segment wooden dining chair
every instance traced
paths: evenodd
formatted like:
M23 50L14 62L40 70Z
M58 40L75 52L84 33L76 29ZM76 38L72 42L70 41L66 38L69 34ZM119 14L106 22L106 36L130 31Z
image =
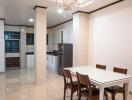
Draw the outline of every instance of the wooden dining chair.
M64 98L63 99L65 100L66 90L66 89L70 89L71 91L70 100L72 100L73 94L74 92L78 91L78 82L77 81L73 81L72 78L71 74L69 70L63 69L64 85Z
M79 90L78 93L79 91L78 100L81 100L81 96L85 96L87 99L88 100L98 100L99 98L99 89L95 87L92 86L90 81L88 75L84 75L80 74L78 72L76 73L78 81L78 86ZM108 98L107 93L104 93L106 97L106 100L108 100ZM83 87L86 86L86 88Z
M105 87L105 91L111 94L112 98L112 100L115 100L115 97L117 93L123 93L123 100L125 100L125 85L124 83L123 87L119 86L113 86L106 88ZM123 74L127 74L127 69L120 68L116 67L114 67L113 72L115 72ZM111 77L112 77L112 76L111 75Z
M96 68L102 69L106 70L106 65L104 65L96 64Z

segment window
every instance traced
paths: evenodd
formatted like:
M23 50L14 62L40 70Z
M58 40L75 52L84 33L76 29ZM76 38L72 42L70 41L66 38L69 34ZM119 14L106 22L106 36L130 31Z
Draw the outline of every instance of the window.
M19 40L5 40L5 52L8 53L18 53L19 51Z
M29 45L34 45L34 34L32 33L27 33L26 36L26 44Z
M5 31L4 33L5 43L5 53L19 53L19 45L20 33L18 32L11 32L7 31L9 32Z
M5 40L10 39L20 39L20 33L18 32L7 32L7 30L4 34Z

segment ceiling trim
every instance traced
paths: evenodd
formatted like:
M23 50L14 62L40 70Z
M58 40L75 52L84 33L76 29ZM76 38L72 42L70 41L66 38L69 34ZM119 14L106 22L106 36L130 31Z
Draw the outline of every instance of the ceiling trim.
M53 26L47 28L50 29L48 28L53 28L66 23L72 21L74 19L70 19L68 20L63 22Z
M34 26L22 25L17 25L9 24L5 24L3 25L10 26L20 26L18 27L22 26L34 28Z
M5 22L5 19L4 18L0 18L0 20L4 20Z
M89 12L79 11L77 11L71 14L83 13L88 14L89 14Z
M40 8L47 9L47 7L41 6L36 6L38 5L34 6L34 11L36 8Z

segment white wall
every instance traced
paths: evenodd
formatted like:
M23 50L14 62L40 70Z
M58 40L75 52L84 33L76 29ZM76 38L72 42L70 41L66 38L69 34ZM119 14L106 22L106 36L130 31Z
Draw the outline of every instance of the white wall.
M4 58L5 54L4 56L5 49L5 45L4 47L5 44L4 39L4 20L0 20L0 72L5 72L5 62L4 64L5 60L5 56Z
M98 63L101 64L106 64L108 68L112 70L112 67L115 66L119 66L128 68L128 74L132 75L132 0L126 0L120 3L104 9L90 15L89 17L90 25L89 30L90 34L89 39L90 39L89 50L89 65L94 65ZM130 87L131 91L132 89L132 84Z
M20 32L20 27L18 26L11 26L5 25L4 30L5 31L11 31Z
M73 43L73 21L68 21L70 22L65 23L53 28L49 28L48 31L49 36L48 39L49 37L48 50L50 51L58 49L57 48L57 43L60 43L60 31L63 30L64 30L63 37L64 44L65 43Z

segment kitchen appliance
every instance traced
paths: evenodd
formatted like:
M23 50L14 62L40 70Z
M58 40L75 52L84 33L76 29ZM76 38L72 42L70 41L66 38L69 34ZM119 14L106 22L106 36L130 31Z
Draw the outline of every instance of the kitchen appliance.
M71 44L63 43L59 43L58 46L58 66L57 71L59 75L62 75L62 72L63 68L72 67L73 65L73 45Z

